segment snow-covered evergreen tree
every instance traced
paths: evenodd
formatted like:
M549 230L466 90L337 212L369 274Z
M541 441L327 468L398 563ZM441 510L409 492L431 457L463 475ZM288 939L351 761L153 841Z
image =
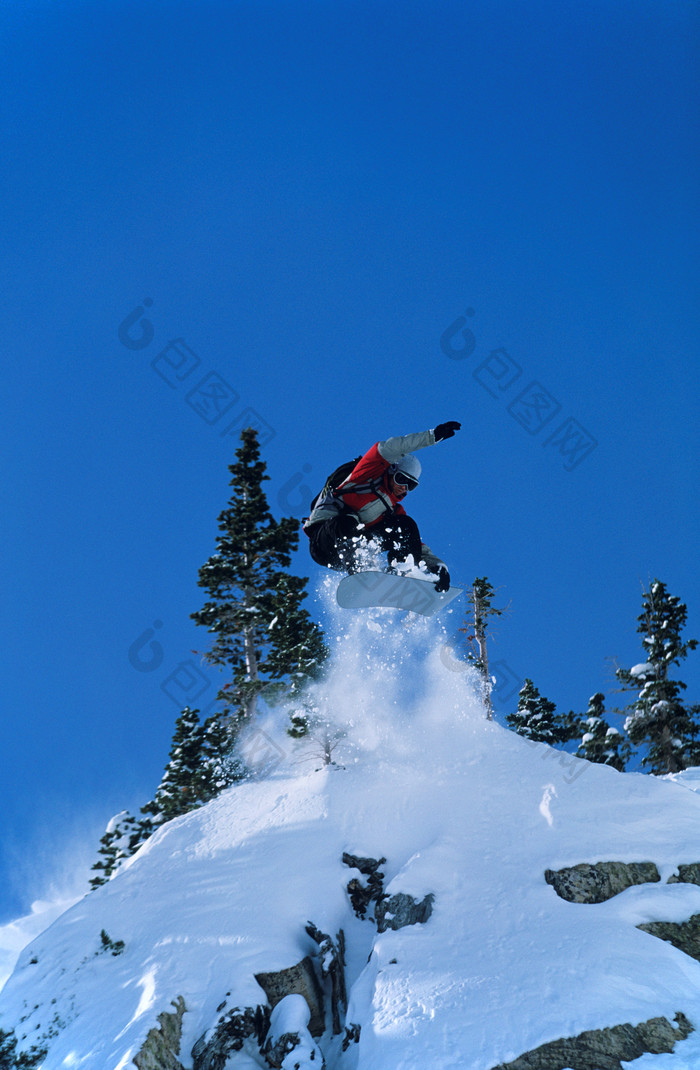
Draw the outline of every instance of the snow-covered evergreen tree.
M94 889L107 882L123 861L130 857L153 832L157 824L144 812L144 817L136 818L128 811L122 811L111 819L100 841L100 848L98 852L98 860L91 869L96 872L96 876L90 880L90 886Z
M195 809L244 776L241 762L234 757L230 729L223 718L210 717L204 725L200 724L199 711L186 707L177 719L167 766L153 800L141 808L142 818L137 818L125 810L111 819L101 840L97 862L91 867L97 874L89 883L93 889L107 882L125 860L133 855L161 823Z
M645 661L628 669L616 669L616 675L625 689L638 691L637 699L622 711L627 713L625 728L633 745L648 747L642 763L653 774L659 775L679 771L700 762L699 723L700 705L686 706L680 693L686 689L685 683L670 677L671 669L697 647L697 639L682 640L682 632L687 620L687 609L678 596L670 595L665 583L655 578L647 591L643 591L643 605L636 630L643 635Z
M516 712L506 716L506 723L522 736L537 742L543 742L553 745L564 744L578 735L578 722L571 714L564 716L556 715L556 704L541 695L531 679L526 678L520 693Z
M0 1070L34 1070L46 1057L46 1049L33 1046L30 1050L23 1052L17 1052L17 1038L13 1030L7 1032L0 1028Z
M212 798L244 777L246 772L244 764L235 751L236 723L221 715L213 715L204 724L202 742L202 760L205 779L203 790L209 798Z
M632 750L623 734L617 729L610 726L605 717L605 695L599 692L590 697L588 709L581 722L585 731L576 752L576 756L599 764L607 764L620 771L624 771Z
M301 701L291 707L289 712L290 723L287 729L287 734L293 738L302 738L306 736L313 730L319 727L323 719L319 714L318 704L307 696L303 696Z
M7 1032L0 1028L0 1070L13 1070L16 1066L16 1058L17 1042L16 1037L13 1031Z
M93 868L97 875L90 882L93 889L105 883L125 859L131 856L159 824L196 808L246 775L245 761L234 749L242 722L252 719L261 693L269 703L281 697L297 697L306 714L293 726L301 734L309 728L306 715L311 708L302 695L305 683L318 674L328 652L320 629L302 606L307 579L290 574L291 554L298 544L298 521L293 518L274 521L261 485L267 477L254 428L243 430L235 464L231 466L233 492L228 505L219 518L218 550L200 570L199 584L208 590L210 599L192 618L216 636L207 660L231 671L232 680L218 693L224 708L201 725L198 711L186 707L177 719L167 766L153 800L142 807L140 820L125 811L113 818L100 842L99 857Z
M168 762L153 801L144 808L144 812L153 815L157 820L167 821L198 807L214 795L211 770L204 761L205 755L204 747L205 731L199 720L198 711L186 707L177 719Z
M206 660L230 672L231 678L218 695L224 705L224 716L231 719L232 726L253 719L260 694L270 701L299 691L307 680L317 675L327 654L321 630L301 604L306 595L306 579L290 574L291 555L298 545L298 521L293 518L273 519L262 485L268 479L254 428L243 430L236 463L230 466L232 494L227 508L220 514L216 553L200 568L199 583L210 595L202 609L191 615L197 624L205 626L215 639Z

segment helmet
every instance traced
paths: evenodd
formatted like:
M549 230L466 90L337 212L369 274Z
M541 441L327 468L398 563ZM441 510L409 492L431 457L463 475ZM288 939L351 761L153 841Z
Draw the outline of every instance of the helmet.
M409 477L416 484L418 483L421 471L421 465L419 460L412 454L407 454L390 466L389 471L391 475L398 473L402 473Z

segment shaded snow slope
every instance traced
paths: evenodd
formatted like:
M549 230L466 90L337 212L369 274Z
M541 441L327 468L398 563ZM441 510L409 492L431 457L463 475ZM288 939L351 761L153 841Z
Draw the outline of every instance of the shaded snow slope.
M81 896L68 897L64 895L49 901L38 900L33 903L31 913L0 926L0 991L12 972L21 952L28 943L48 928L56 918L76 902Z
M161 1012L180 994L186 1003L181 1061L187 1069L193 1044L216 1021L216 1009L229 992L227 1005L255 1006L265 999L253 975L290 966L317 949L303 928L308 920L332 935L344 928L348 949L349 1022L361 1023L361 1038L343 1054L328 1034L319 1041L329 1066L379 1070L487 1070L547 1041L589 1030L683 1011L700 1031L700 963L636 927L641 921L686 919L700 910L700 886L664 883L679 863L700 862L700 796L681 784L578 762L489 723L471 690L469 674L449 671L440 655L441 625L385 611L345 618L322 699L328 720L347 731L334 756L340 765L316 769L312 743L288 741L272 714L265 729L287 755L272 776L235 787L202 809L167 824L111 881L73 906L25 950L0 999L0 1027L15 1027L24 1047L49 1033L45 1069L121 1070L128 1066ZM352 872L341 861L343 852L386 859L384 888L419 898L434 893L433 914L426 923L379 935L372 921L355 919L345 889ZM601 860L654 861L663 882L631 888L606 903L590 906L564 902L544 880L544 870ZM679 1070L700 1065L697 1032L670 1056L643 1057L634 1067ZM100 931L126 944L118 957L101 950ZM244 1053L229 1060L231 1070L262 1065Z

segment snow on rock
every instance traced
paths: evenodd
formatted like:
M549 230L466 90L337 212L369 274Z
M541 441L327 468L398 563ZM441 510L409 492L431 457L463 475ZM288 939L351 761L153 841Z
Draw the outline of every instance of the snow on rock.
M296 994L288 994L272 1010L269 1032L265 1045L266 1057L271 1066L286 1070L321 1070L324 1064L323 1055L311 1036L308 1029L310 1015L308 1006L303 996Z
M164 825L110 881L78 902L25 950L0 997L0 1028L15 1028L22 1049L41 1042L49 1049L42 1070L114 1070L129 1067L162 1013L183 997L181 1066L191 1070L194 1043L212 1035L222 1007L255 1008L266 1001L255 974L285 969L320 951L305 929L310 920L322 933L344 932L348 1005L345 1023L355 1039L344 1050L327 1011L325 1035L310 1040L298 996L277 1006L274 1030L299 1033L306 1065L339 1070L489 1070L547 1042L624 1023L684 1013L697 1030L670 1055L642 1056L634 1070L682 1070L700 1065L700 963L637 925L656 921L681 922L700 912L700 885L666 882L679 866L700 862L700 801L695 780L622 774L523 739L484 718L469 672L450 671L439 656L446 635L435 620L413 621L391 610L343 616L329 678L317 695L333 728L345 733L331 765L321 766L313 740L291 741L273 715L263 726L286 756L271 776L232 788L205 807ZM353 871L342 860L344 853L371 859L384 858L385 894L431 902L426 920L378 933L371 907L364 921L355 915L346 888ZM563 901L545 879L545 871L604 861L656 864L663 880L627 888L603 903L586 904ZM226 1062L226 1070L267 1065L249 1046ZM125 946L119 955L106 950L101 932Z

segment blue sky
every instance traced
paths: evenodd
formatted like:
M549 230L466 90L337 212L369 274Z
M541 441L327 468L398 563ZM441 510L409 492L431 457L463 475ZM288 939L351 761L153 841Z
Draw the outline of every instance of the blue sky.
M20 913L90 860L109 816L148 801L158 783L186 688L204 709L215 691L191 651L207 647L188 615L203 604L197 569L212 552L240 426L253 420L261 427L273 511L298 516L329 470L382 438L460 419L462 433L422 455L425 478L409 504L426 541L447 561L457 584L486 574L510 608L491 648L507 690L527 675L561 708L582 710L595 690L613 691L612 657L630 665L642 659L635 628L642 584L656 574L689 604L689 635L699 635L698 514L698 10L687 2L507 3L113 3L3 4L2 129L3 386L3 687L0 876L0 922ZM691 701L700 699L699 655L684 670ZM303 545L294 567L317 578Z

